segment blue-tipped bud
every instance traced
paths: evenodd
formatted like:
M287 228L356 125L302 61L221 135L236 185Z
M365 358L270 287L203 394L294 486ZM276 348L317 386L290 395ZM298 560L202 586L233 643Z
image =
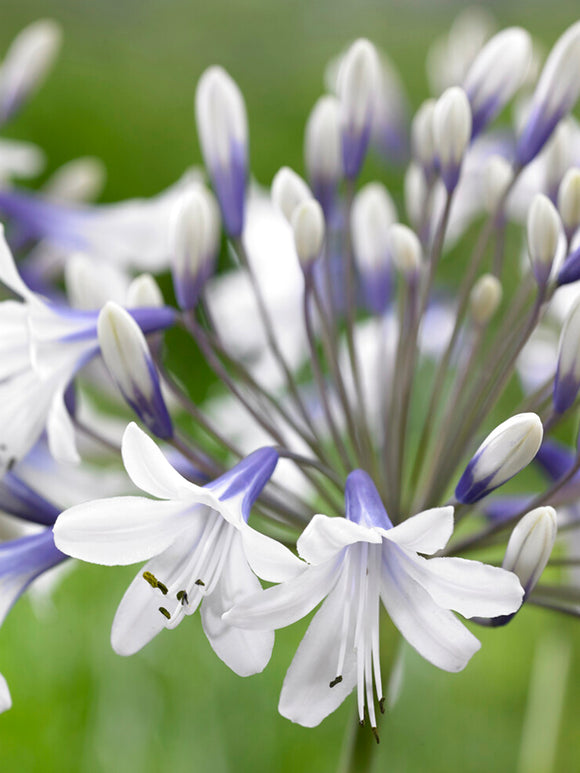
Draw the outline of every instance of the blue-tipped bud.
M392 282L392 271L389 246L389 230L397 217L395 206L385 186L378 183L369 183L358 192L354 200L351 216L351 231L354 255L356 260L366 304L372 313L380 314L384 312L389 302Z
M362 166L370 138L378 75L378 57L375 47L367 39L359 39L353 43L343 58L338 75L337 88L340 105L340 117L344 173L347 179L356 179Z
M537 583L550 557L557 533L557 522L556 511L551 507L544 506L534 509L523 516L514 529L510 537L502 565L503 568L516 574L525 592L524 600L527 598Z
M568 170L565 175L559 187L557 200L559 213L568 239L571 239L573 235L580 226L580 169L575 167Z
M191 191L181 203L174 222L172 254L172 272L175 294L180 308L184 310L194 309L204 285L213 272L218 251L220 234L218 209L214 199L208 191L200 188Z
M325 227L324 214L321 206L316 199L310 198L300 204L294 209L291 220L291 224L297 256L304 272L309 272L313 264L320 254L322 249L325 233Z
M453 192L458 182L464 155L470 142L472 122L470 105L465 93L460 87L451 87L444 92L435 105L433 120L434 141L441 177L448 192Z
M427 99L419 108L413 119L411 126L411 144L413 157L422 168L428 180L434 175L436 169L436 158L434 132L434 116L436 103L436 99Z
M580 278L580 246L569 254L560 268L557 278L558 285L563 285L572 283L578 281Z
M572 406L580 389L580 299L575 304L569 313L562 330L559 343L558 360L553 393L553 400L554 408L558 413L562 413Z
M272 201L282 213L288 222L291 223L294 210L300 205L313 198L312 193L305 181L298 174L288 167L282 167L276 174L272 182L271 191Z
M198 84L195 101L196 121L203 156L219 202L226 231L230 237L237 238L242 234L244 223L246 186L248 170L248 135L246 111L242 95L237 85L223 68L215 66L205 71Z
M580 67L580 22L576 22L557 41L548 58L542 72L532 99L527 120L518 139L516 150L516 159L520 167L528 164L540 151L561 119L573 108L580 92L580 81L578 74Z
M509 480L529 464L536 454L541 444L543 435L543 426L538 416L533 413L523 413L512 417L501 424L485 439L467 466L455 490L455 495L458 501L467 504L475 503Z
M402 276L409 282L415 282L418 278L421 267L422 257L422 250L420 242L415 232L406 226L398 223L390 227L388 236L389 240L390 254L395 266Z
M61 31L57 22L48 19L37 21L23 29L12 43L0 68L0 124L12 117L22 105L41 84L58 53L61 40Z
M544 285L548 280L556 254L561 230L561 222L557 211L550 199L543 194L536 194L528 211L527 226L527 232L528 250L535 278L540 286Z
M309 180L314 194L322 206L326 217L332 212L336 196L336 191L343 174L340 126L340 105L337 98L326 94L317 101L310 115L306 126L305 137L305 162Z
M108 369L124 398L150 431L160 438L172 437L173 432L172 423L161 392L159 377L144 336L139 326L129 313L113 302L108 302L100 312L97 325L99 342L103 359Z
M472 139L481 133L512 97L525 80L532 58L532 42L528 32L518 27L511 27L496 34L482 49L473 62L463 82L463 87L468 97L472 112Z

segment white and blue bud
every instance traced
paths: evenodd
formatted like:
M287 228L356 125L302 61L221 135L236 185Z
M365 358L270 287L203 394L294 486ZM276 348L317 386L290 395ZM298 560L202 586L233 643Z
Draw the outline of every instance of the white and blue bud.
M472 318L476 325L481 326L487 325L495 313L501 302L503 292L501 283L498 278L491 274L483 274L474 285L471 291L469 301L470 310Z
M520 27L512 27L501 31L489 40L476 57L469 69L462 85L470 102L472 114L472 139L479 135L514 95L526 79L532 58L532 42L529 33Z
M567 171L559 187L557 201L559 213L568 239L570 239L580 226L580 168L574 167Z
M408 282L415 282L418 278L422 261L422 250L420 242L417 236L413 230L402 224L397 223L391 226L389 230L389 244L391 257L395 266L401 275L403 275Z
M492 431L478 449L468 464L455 489L455 496L458 501L467 504L473 504L486 496L512 478L531 462L540 448L543 436L543 427L540 419L535 413L523 413L512 417L501 424Z
M176 214L173 231L172 256L172 274L175 293L180 309L189 310L195 307L205 284L213 272L219 247L219 218L215 201L209 193L201 188L196 188L187 194L182 201Z
M296 251L302 269L306 272L310 270L314 262L319 256L323 247L325 232L325 222L322 207L316 199L311 198L297 205L292 214L291 223Z
M218 66L213 66L206 70L201 77L196 90L195 109L198 133L204 160L213 184L220 206L225 229L230 237L238 238L243 231L245 211L246 186L248 173L248 132L246 111L242 95L237 85L224 69Z
M436 157L434 133L434 117L436 102L434 99L428 99L422 103L414 117L411 126L411 144L413 156L416 161L422 168L427 178L429 180L436 170Z
M358 39L350 46L341 63L337 81L337 89L340 106L340 120L344 174L347 179L356 179L362 166L370 138L378 77L378 55L374 46L366 39Z
M410 223L418 231L425 228L428 211L430 189L422 166L417 163L411 163L406 171L404 181L404 192L405 210Z
M102 161L95 157L86 156L75 159L60 166L49 179L43 188L43 195L53 201L73 203L92 201L98 197L104 188L106 176L106 170Z
M97 325L98 337L102 357L112 377L124 398L150 431L160 438L170 438L173 433L172 423L161 392L159 377L144 335L137 323L128 312L113 302L108 302L100 312Z
M486 163L484 171L484 191L483 189L485 207L488 213L492 214L496 212L505 194L507 189L513 178L513 172L511 164L503 157L498 155L492 155Z
M310 183L315 196L321 204L327 218L333 209L338 185L343 175L340 121L340 104L336 96L326 95L318 99L309 117L305 132L305 163Z
M564 323L560 337L558 355L558 359L553 392L553 405L557 413L562 413L572 406L580 390L580 300L578 300L571 309Z
M444 92L435 105L433 120L434 141L441 177L448 192L453 191L458 183L463 159L471 138L472 121L470 105L465 92L460 87L451 87Z
M392 273L389 244L389 229L397 218L396 208L385 186L379 183L369 183L359 190L353 202L350 223L354 257L356 261L366 303L370 311L377 314L384 312L389 302L392 280Z
M275 174L271 187L271 197L273 202L282 213L288 222L291 223L294 210L301 204L313 198L312 192L304 180L298 174L288 167L283 167Z
M553 132L558 123L574 106L580 93L580 80L577 75L580 70L580 22L576 22L559 38L549 56L543 69L533 96L527 120L518 138L516 149L516 160L520 166L525 166L537 155Z
M552 507L544 506L530 511L518 522L509 539L502 565L503 568L516 574L525 592L524 600L528 597L537 583L550 557L557 534L557 519L556 512Z
M23 29L12 43L0 68L0 124L12 117L41 84L57 55L59 50L62 36L60 26L51 19L37 21Z
M129 308L159 308L164 306L164 299L160 288L155 278L150 273L143 273L132 280L127 290L126 297L126 306Z
M555 207L548 197L540 193L535 196L528 212L527 223L527 234L528 250L533 272L537 281L540 286L545 285L550 275L553 263L556 256L561 230L561 220Z

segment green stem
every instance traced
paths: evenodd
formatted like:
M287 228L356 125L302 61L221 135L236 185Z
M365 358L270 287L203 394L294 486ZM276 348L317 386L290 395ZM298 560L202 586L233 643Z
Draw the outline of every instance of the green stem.
M359 724L358 715L353 719L349 719L349 728L347 728L347 738L338 768L338 773L368 773L372 770L378 746L378 744L369 726Z

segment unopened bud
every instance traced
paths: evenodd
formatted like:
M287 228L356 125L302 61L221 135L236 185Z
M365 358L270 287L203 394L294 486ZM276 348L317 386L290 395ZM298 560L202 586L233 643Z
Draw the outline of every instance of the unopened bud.
M411 163L407 169L404 180L404 192L405 208L409 221L416 230L424 226L423 220L426 216L427 210L429 191L425 174L422 168L419 164Z
M553 400L554 408L558 413L562 413L572 406L580 389L580 300L578 300L571 309L564 323L560 337L558 355L558 363L554 383Z
M312 193L305 181L295 172L288 167L282 167L276 174L272 182L271 191L272 200L283 214L288 222L291 223L293 214L297 206L313 198Z
M503 157L498 155L491 156L486 164L484 174L484 200L487 211L491 214L495 213L505 194L506 190L512 179L513 173L510 163Z
M68 162L57 169L43 188L43 194L54 201L73 203L91 201L97 198L103 189L106 173L104 165L100 159L91 157L82 157Z
M104 306L99 315L97 327L99 342L103 359L113 379L127 402L150 430L160 438L172 437L173 432L172 423L161 393L159 377L151 356L144 336L139 326L129 313L113 302L109 302Z
M42 83L59 50L62 36L60 26L54 21L47 19L37 21L23 29L13 41L0 67L0 124L5 121L18 111L22 105Z
M301 265L306 271L318 257L322 249L325 232L324 214L320 205L315 199L309 199L296 207L293 213L291 222L296 250Z
M126 307L131 308L162 307L164 303L162 292L155 278L150 273L144 273L135 278L130 284L127 290L126 299Z
M460 87L451 87L445 91L436 103L433 120L435 149L440 166L441 176L449 193L456 187L459 178L462 161L470 140L472 123L470 105L465 93Z
M391 255L394 264L399 272L409 280L416 278L420 269L422 256L422 251L420 242L414 231L402 224L394 224L389 231L389 239Z
M83 253L78 253L71 256L65 264L65 284L70 305L74 308L86 310L98 310L109 300L123 301L126 292L127 280L125 273L113 264L105 264L96 261Z
M469 99L473 116L472 129L472 137L477 136L499 112L512 97L525 80L532 59L532 41L528 32L518 26L503 30L490 39L476 57L465 78L463 85Z
M244 223L246 182L247 178L247 153L248 135L246 111L242 95L236 83L221 67L214 66L205 71L198 84L195 101L196 121L203 156L219 202L226 231L230 237L236 238L241 235Z
M352 44L342 60L338 76L337 88L340 106L343 166L345 175L348 179L355 179L360 172L369 142L373 112L373 104L378 80L378 55L373 45L367 39L359 39Z
M524 599L527 598L537 583L550 557L557 534L557 521L556 512L551 506L537 507L523 516L514 529L509 539L502 567L516 574L525 592Z
M455 496L460 503L472 504L478 501L509 480L527 466L535 456L541 444L543 435L543 426L538 416L533 413L523 413L512 417L501 424L486 438L468 464L455 490Z
M416 161L421 165L428 176L433 172L435 164L434 113L436 102L434 99L427 99L419 108L413 119L411 127L411 140L413 156Z
M337 186L343 174L340 126L340 105L338 99L333 96L327 95L320 98L316 103L310 115L306 126L305 137L305 161L309 179L316 197L320 202L327 216L330 211L334 202Z
M490 274L485 274L476 282L472 289L470 296L470 309L473 320L478 325L482 326L487 324L492 318L501 302L502 296L502 286L498 278Z
M385 186L379 183L370 183L360 189L354 200L351 215L351 230L354 254L358 267L366 302L371 311L378 314L384 311L388 302L391 283L391 268L389 256L389 228L396 221L397 215L395 207Z
M560 185L558 193L558 209L564 226L569 237L580 227L580 169L573 168L568 170Z
M559 271L557 279L558 286L572 283L578 281L580 278L580 247L576 247L566 258Z
M561 228L561 221L556 209L548 197L543 194L536 194L529 209L527 221L527 231L528 249L533 271L539 285L545 284L548 280L557 249Z
M193 189L182 201L176 216L173 234L172 259L172 273L175 292L179 307L185 310L195 308L204 285L214 269L219 243L219 232L215 204L213 209L209 194L199 189Z

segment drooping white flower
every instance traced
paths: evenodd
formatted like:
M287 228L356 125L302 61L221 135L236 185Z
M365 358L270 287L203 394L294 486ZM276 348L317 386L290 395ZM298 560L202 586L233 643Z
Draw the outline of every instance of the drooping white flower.
M127 655L137 652L164 628L173 629L187 615L193 614L200 605L204 631L216 653L236 674L247 675L261 671L269 660L273 642L272 633L250 633L222 622L222 614L238 600L260 588L256 574L270 581L280 581L296 574L302 564L282 545L251 528L247 522L251 507L276 467L277 453L271 448L259 449L212 483L200 488L185 479L172 467L152 440L133 423L125 431L122 448L125 467L135 485L156 499L144 497L126 497L97 500L71 508L60 515L54 528L55 542L66 553L86 561L108 565L125 565L147 560L147 564L129 587L117 611L112 630L112 644L117 653Z
M423 657L441 669L453 672L463 669L481 644L449 610L454 610L465 616L508 614L520 607L523 591L515 575L501 569L458 558L424 558L421 554L431 555L445 546L453 530L453 507L430 509L393 527L370 477L360 469L350 474L345 488L346 519L315 515L297 543L300 555L310 564L297 577L237 603L224 617L225 621L254 630L271 630L294 623L326 599L313 619L287 673L281 693L279 709L284 716L305 726L315 726L337 708L356 685L359 717L363 722L367 710L371 726L376 728L375 695L381 707L383 696L379 655L379 614L381 601L398 630Z

